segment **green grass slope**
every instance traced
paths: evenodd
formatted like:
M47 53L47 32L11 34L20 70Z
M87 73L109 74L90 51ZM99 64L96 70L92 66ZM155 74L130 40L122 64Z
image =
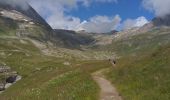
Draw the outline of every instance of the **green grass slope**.
M169 75L170 67L170 37L169 30L167 31L155 30L157 31L153 31L150 33L143 34L141 35L135 36L129 39L120 41L115 43L116 48L115 46L114 50L121 55L121 57L117 62L116 68L115 69L111 69L108 73L105 73L108 79L112 81L112 82L117 88L120 93L125 100L169 100L170 98L170 93L169 95L170 87L170 73ZM165 33L167 34L162 34Z
M8 18L2 17L0 15L0 36L14 35L12 34L15 33L16 33L16 28L18 27L17 23L13 20Z
M13 70L18 72L22 77L22 79L3 92L0 96L0 100L31 100L67 100L98 100L100 90L98 86L93 80L91 76L91 72L92 73L103 68L110 67L110 65L108 61L84 61L63 59L49 56L46 56L41 53L39 49L34 46L29 40L25 39L1 38L0 41L0 63L1 65L5 64L11 67L12 69ZM65 65L64 62L70 62L71 65Z
M72 51L79 56L79 52L83 52L85 54L92 56L97 55L102 53L93 51L93 55L91 51L84 52L86 51L77 49L81 49L82 45L90 44L94 40L89 36L75 33L73 34L65 33L67 34L59 34L60 36L55 36L50 28L35 22L29 22L20 20L16 20L0 16L0 66L5 65L11 67L12 71L16 71L23 78L0 94L0 100L98 100L99 96L100 89L96 82L92 79L91 74L96 71L101 69L110 67L111 66L109 62L104 60L100 61L94 61L96 60L90 61L83 61L79 58L71 57L73 59L65 58L67 57L59 58L55 57L55 55L51 56L48 56L42 53L43 50L35 46L30 40L35 40L45 45L48 43L57 48L68 46L72 46ZM63 48L63 55L66 53L65 48ZM0 75L0 80L3 79L4 75ZM101 55L105 57L104 53ZM67 65L68 61L70 63Z

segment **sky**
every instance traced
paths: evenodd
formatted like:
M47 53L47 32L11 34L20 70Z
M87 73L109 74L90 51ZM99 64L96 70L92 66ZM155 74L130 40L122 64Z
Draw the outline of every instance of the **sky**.
M47 0L43 2L40 3L39 0L34 1L29 3L46 19L46 20L53 28L60 29L65 29L78 31L82 30L86 30L88 32L104 33L109 31L116 30L129 29L133 27L138 27L142 26L147 23L154 17L154 14L145 9L144 8L142 4L143 0L136 0L134 3L134 0L83 0L56 0L57 2L53 0Z
M114 30L123 30L130 29L134 27L140 27L148 23L156 16L160 17L164 17L165 15L170 14L170 0L26 0L51 26L52 28L57 29L62 29L73 30L77 31L84 30L88 32L104 33L107 32ZM0 3L6 3L14 5L18 5L22 6L23 9L27 9L26 5L23 4L24 0L0 0Z

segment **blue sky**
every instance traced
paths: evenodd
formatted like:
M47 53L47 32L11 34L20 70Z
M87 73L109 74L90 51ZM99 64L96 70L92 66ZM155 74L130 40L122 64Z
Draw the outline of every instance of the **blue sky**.
M170 0L0 0L0 3L5 3L14 5L19 5L24 9L28 9L28 5L24 2L28 2L51 26L52 28L57 29L75 30L76 31L84 30L88 32L104 33L107 32L114 30L125 30L130 29L136 27L141 27L146 24L150 22L154 17L163 17L167 15L170 15Z
M118 14L121 16L122 20L125 20L129 18L134 19L138 17L143 16L147 18L149 20L151 20L154 16L154 14L144 9L142 4L142 0L135 0L135 3L134 0L120 0L116 3L114 2L98 3L93 3L92 6L86 7L82 5L81 6L80 5L78 9L74 9L69 12L66 12L66 14L78 17L82 20L86 20L90 18L91 16L100 15L105 16L103 15L108 16L112 16Z
M55 29L63 29L79 31L80 30L85 30L88 32L95 32L99 33L108 32L114 30L124 30L129 29L135 27L140 27L144 25L150 21L156 16L165 16L166 14L170 14L170 0L163 0L165 1L159 0L30 0L30 3L47 22Z

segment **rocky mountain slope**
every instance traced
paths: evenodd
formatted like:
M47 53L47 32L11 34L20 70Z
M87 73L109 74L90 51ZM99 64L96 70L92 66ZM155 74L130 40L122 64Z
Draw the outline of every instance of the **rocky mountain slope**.
M141 34L154 30L164 29L163 30L169 27L170 25L170 15L167 15L163 17L157 17L153 18L150 22L141 27L137 27L126 30L123 30L119 32L116 33L118 34L115 34L115 39L120 39L132 37L132 36Z
M49 41L55 45L63 47L72 48L80 48L81 45L87 45L93 42L93 38L89 37L88 35L80 34L75 34L77 33L73 31L63 30L53 30L39 14L28 4L27 3L28 9L22 9L22 8L18 6L14 6L16 7L6 4L0 4L0 12L1 26L2 24L1 30L11 35L19 37L25 37L34 39L39 40L43 42L45 42ZM15 32L10 32L10 31L14 31ZM6 26L2 25L5 24ZM6 35L8 34L3 34ZM7 30L8 29L10 30Z
M67 47L74 48L80 48L80 46L87 45L88 45L94 41L94 37L93 39L89 34L81 34L74 32L76 31L65 30L55 29L54 32L53 37L56 38L60 38L63 42L65 45L65 47L69 48Z
M50 27L46 22L33 8L27 3L24 4L29 7L27 9L23 9L22 7L15 5L17 6L13 6L8 4L0 3L0 8L1 8L12 11L13 10L17 11L30 18L36 23L37 23L47 26L49 29Z
M167 15L163 17L157 17L152 20L153 24L156 26L163 26L161 25L166 26L170 26L170 15Z

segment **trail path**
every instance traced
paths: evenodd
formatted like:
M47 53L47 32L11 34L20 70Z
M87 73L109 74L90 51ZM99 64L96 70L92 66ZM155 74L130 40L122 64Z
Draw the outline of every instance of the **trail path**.
M115 87L107 80L106 80L102 74L103 71L108 70L106 69L102 70L101 70L93 74L92 75L93 79L97 82L101 89L100 94L100 100L122 100L121 95L120 97L118 92L117 92Z

